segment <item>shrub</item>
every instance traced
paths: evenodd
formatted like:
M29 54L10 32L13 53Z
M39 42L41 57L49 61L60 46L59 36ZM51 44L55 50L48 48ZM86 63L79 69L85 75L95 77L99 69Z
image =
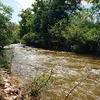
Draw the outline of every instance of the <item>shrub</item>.
M29 33L23 36L25 37L22 38L22 42L28 45L33 45L33 47L36 42L35 39L36 36L35 33L29 32L31 33Z
M7 49L2 49L0 52L0 68L3 68L10 71L11 64L13 56L13 52L12 49L9 49L5 48Z
M52 77L52 73L53 75L52 69L49 76L47 71L47 73L40 74L42 75L37 76L32 80L34 81L29 81L31 82L26 85L26 83L24 88L23 86L23 92L22 97L24 98L28 98L26 99L30 98L34 98L34 100L40 100L40 96L43 91L44 91L45 87L47 87L50 82L50 81ZM26 88L26 86L27 86L27 87Z

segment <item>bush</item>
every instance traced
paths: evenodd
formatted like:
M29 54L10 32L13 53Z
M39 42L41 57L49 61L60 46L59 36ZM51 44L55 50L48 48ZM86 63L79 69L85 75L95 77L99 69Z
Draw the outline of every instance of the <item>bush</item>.
M24 35L22 39L22 43L24 43L29 46L38 47L45 47L43 48L47 47L45 45L46 43L44 38L40 37L38 37L40 36L35 33L29 32L28 34Z
M19 33L13 32L12 37L12 43L20 43L20 38Z
M49 75L49 72L44 72L44 73L37 76L37 74L34 79L29 82L31 83L28 82L27 86L26 83L24 88L23 86L23 92L22 96L25 100L26 97L27 99L31 98L33 100L40 100L40 96L43 91L44 91L47 86L48 88L48 84L51 82L52 74L53 74L52 69Z
M0 51L0 68L3 68L10 71L11 64L13 56L13 51L10 49L6 49L8 48L4 49Z

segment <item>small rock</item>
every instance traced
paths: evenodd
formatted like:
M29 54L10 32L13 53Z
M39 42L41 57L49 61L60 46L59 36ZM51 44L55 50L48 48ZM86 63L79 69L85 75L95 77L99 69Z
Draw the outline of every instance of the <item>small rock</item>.
M5 88L11 87L9 86L12 84L8 83L5 83Z

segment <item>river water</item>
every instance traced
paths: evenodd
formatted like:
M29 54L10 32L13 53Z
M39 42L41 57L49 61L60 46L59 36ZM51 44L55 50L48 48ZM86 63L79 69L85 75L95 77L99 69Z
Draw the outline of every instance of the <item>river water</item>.
M49 88L44 92L42 100L64 100L69 92L73 88L78 84L79 84L70 94L66 100L100 100L100 58L98 58L91 56L81 55L77 55L73 53L65 52L61 52L46 50L28 47L26 47L21 44L13 44L9 46L12 48L13 48L14 56L11 69L12 73L17 74L23 77L23 79L27 79L36 77L37 76L47 72L50 73L51 70L53 70L52 81L49 85ZM80 82L81 80L81 84Z

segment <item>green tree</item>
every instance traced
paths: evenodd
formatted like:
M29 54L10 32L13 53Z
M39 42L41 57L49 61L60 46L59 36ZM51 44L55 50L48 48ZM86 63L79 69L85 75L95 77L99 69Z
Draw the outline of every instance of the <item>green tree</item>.
M20 42L20 36L19 32L20 34L20 29L18 24L11 22L10 22L8 26L9 30L10 28L10 33L12 33L11 39L11 43L16 43Z
M66 43L71 46L69 46L69 47L71 51L80 52L96 53L97 51L99 41L98 41L100 38L99 39L100 35L100 32L99 25L95 23L91 20L90 11L88 14L88 11L84 10L80 12L76 15L72 17L71 16L71 21L69 25L66 27L66 31L64 32L66 40Z
M33 36L35 36L33 44L34 46L34 43L42 47L50 48L47 46L49 46L51 42L50 41L52 35L51 34L50 32L49 34L49 30L57 23L64 18L66 18L68 20L71 15L79 8L80 0L36 0L35 4L32 5L32 10L31 10L27 12L27 10L24 11L21 15L22 20L21 20L20 24L21 30L21 34L25 35L25 37L27 37L31 35L26 36L27 34L31 32L31 33L35 33L35 35ZM30 24L28 24L29 20L31 20L30 22L31 26L27 26ZM31 18L28 16L32 15Z
M12 10L10 7L3 5L0 1L0 48L2 48L10 42L10 39L9 38L11 37L11 33L9 28L8 28L11 16L12 12L11 14Z
M81 0L36 0L35 4L33 4L31 9L26 9L26 10L22 12L21 17L22 19L20 23L21 31L20 35L21 33L22 38L27 45L33 45L37 47L42 47L42 48L62 50L78 52L83 53L85 52L90 53L98 53L100 50L100 32L99 25L100 27L99 18L99 5L100 1L96 0L85 0L93 5L92 6L92 7L88 9L83 8L80 4ZM95 15L96 17L93 16Z
M20 21L20 36L21 38L26 34L29 32L32 32L32 27L33 17L32 10L29 8L25 10L22 10L22 12L19 16L23 19Z

